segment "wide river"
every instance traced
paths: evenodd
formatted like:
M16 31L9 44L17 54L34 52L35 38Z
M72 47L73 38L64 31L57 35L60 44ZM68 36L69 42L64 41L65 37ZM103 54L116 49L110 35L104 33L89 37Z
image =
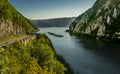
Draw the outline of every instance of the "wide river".
M62 55L67 62L68 62L75 72L77 74L120 74L120 44L109 42L102 41L91 39L81 38L83 39L78 39L77 37L73 36L71 36L67 33L64 31L68 28L64 27L60 28L56 27L51 27L53 28L40 28L40 32L43 33L44 33L50 38L57 53L58 54ZM47 34L47 32L52 32L57 34L64 35L64 37L57 37Z

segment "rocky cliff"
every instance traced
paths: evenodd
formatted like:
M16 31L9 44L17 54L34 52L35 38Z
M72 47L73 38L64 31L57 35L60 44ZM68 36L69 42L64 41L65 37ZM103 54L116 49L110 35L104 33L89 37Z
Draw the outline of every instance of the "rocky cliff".
M28 33L35 32L37 29L38 31L37 27L30 22L29 21L28 19L27 19L23 16L10 4L8 0L0 0L0 37L5 37L13 35L23 34Z
M93 36L102 37L110 39L120 39L120 0L97 0L95 4L94 4L92 8L91 8L81 15L76 18L74 22L72 22L72 24L70 26L70 30L75 33L85 34Z

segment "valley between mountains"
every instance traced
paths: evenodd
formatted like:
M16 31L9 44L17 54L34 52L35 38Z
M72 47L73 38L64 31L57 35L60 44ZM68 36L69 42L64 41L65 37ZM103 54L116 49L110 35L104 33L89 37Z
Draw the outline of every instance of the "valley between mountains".
M0 74L120 74L120 44L120 0L96 0L92 7L87 10L78 16L77 17L71 16L73 17L66 17L67 15L66 16L61 18L41 19L31 19L24 16L17 10L17 7L13 6L14 2L15 1L5 0L0 0ZM62 9L66 8L70 9L74 5L71 5L75 2L72 2L70 7L66 6ZM48 10L52 11L55 7L56 6L53 6L53 8L49 8ZM69 2L66 3L67 0L62 4L65 5L64 3L69 4ZM54 14L48 12L48 15L49 14L53 15ZM53 0L51 3L57 2ZM54 4L54 5L59 6L59 4ZM51 2L45 2L49 4ZM59 11L62 8L58 8ZM32 9L32 6L31 8L28 9ZM37 2L36 5L37 7ZM45 4L40 4L43 5ZM56 11L57 12L57 8Z

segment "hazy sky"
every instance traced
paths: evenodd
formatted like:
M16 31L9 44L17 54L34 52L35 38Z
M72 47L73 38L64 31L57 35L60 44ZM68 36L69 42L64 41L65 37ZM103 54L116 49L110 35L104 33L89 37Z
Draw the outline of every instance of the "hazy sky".
M26 17L30 19L47 19L51 18L66 17L70 17L77 16L84 12L91 7L92 7L92 6L95 2L97 0L10 0L10 1L16 9Z

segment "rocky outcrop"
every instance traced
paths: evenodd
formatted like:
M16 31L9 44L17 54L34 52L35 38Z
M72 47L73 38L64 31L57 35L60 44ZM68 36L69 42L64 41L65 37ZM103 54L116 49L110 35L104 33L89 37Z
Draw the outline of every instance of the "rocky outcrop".
M120 33L119 35L120 31L120 0L97 0L95 4L94 4L92 8L91 8L81 15L77 17L75 21L71 23L73 24L70 25L70 30L75 33L81 33L95 36L100 37L102 37L111 39L118 38L116 39L120 38Z
M0 19L0 37L6 37L11 35L15 35L25 33L25 30L17 24L13 24L15 23L10 20Z
M27 19L18 12L8 1L9 0L0 0L0 38L5 37L16 35L21 34L29 33L34 32L38 30L36 26L33 24Z

